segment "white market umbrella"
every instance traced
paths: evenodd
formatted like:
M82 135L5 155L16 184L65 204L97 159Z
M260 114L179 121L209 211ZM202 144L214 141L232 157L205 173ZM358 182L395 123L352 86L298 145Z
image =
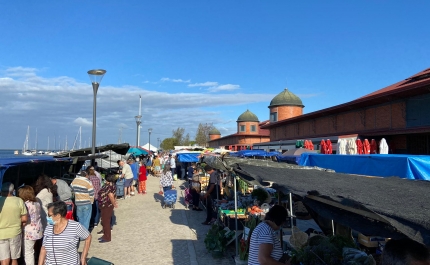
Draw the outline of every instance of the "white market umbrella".
M346 146L347 144L345 139L339 139L337 146L337 153L339 154L343 154L343 155L347 154L346 150Z
M382 138L382 140L380 142L379 146L380 154L388 154L389 150L388 144L387 143L385 139L386 138Z
M347 145L346 150L347 148L347 154L352 155L358 154L357 153L357 147L355 141L353 139L349 139Z

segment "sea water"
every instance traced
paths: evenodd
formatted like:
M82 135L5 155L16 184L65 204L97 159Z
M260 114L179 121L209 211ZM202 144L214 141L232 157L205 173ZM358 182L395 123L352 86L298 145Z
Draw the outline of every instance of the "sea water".
M23 156L20 154L21 152L21 150L18 150L19 152L19 155L14 155L14 151L17 149L0 149L0 158L5 158L12 157Z

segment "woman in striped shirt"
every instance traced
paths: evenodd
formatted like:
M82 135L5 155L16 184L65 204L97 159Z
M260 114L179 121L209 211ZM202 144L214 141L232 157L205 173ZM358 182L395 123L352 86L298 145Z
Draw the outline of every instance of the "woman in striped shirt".
M291 264L288 262L282 262L281 259L283 255L283 251L279 239L275 232L281 229L281 227L288 217L288 213L286 209L279 205L274 205L265 216L265 221L261 222L253 231L251 236L250 243L248 265L274 265Z
M67 211L67 207L65 203L61 201L57 201L48 205L48 215L47 219L48 225L45 230L41 251L40 252L38 265L58 265L62 264L73 265L86 265L86 257L87 257L91 241L91 234L79 223L65 218ZM78 243L80 239L85 241L81 257L79 257L78 250Z

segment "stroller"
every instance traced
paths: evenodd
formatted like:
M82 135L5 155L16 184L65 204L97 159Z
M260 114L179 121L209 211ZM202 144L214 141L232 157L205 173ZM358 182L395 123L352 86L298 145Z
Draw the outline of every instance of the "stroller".
M168 190L164 192L164 202L162 206L163 208L167 208L165 207L168 206L173 209L175 208L175 204L177 199L177 190Z

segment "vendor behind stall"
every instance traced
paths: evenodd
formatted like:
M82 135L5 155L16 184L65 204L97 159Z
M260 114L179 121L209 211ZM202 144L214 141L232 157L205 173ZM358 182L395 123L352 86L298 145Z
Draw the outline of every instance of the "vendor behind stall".
M248 265L263 265L268 264L273 265L290 264L289 261L284 261L283 250L279 238L275 232L281 229L281 227L286 220L288 213L286 209L279 205L274 205L265 216L265 221L260 223L254 230L251 235L249 253Z
M216 171L211 167L207 164L204 168L205 172L209 174L210 175L209 184L207 188L207 190L205 194L202 198L206 205L207 215L205 222L201 223L204 225L210 225L216 218L216 214L213 209L213 200L217 199L217 193L219 193L220 187L219 189L218 182L218 175Z

